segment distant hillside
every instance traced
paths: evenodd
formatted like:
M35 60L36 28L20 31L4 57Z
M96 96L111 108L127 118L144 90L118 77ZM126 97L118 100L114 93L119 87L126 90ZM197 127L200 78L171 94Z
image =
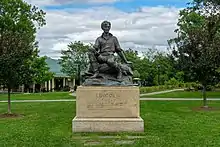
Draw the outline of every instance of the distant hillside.
M55 73L55 77L66 77L67 75L65 73L61 72L61 67L59 63L59 60L53 59L49 57L47 57L46 62L50 68L50 71L54 73Z

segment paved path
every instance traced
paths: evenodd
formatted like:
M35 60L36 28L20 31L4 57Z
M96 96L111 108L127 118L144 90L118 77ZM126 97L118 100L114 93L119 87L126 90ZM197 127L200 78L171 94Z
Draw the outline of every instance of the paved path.
M140 94L140 96L144 96L153 95L166 93L178 91L182 91L185 89L172 89L174 90L169 90L154 92L148 93ZM76 93L75 92L69 95L76 96Z
M148 93L140 94L140 96L146 96L159 94L168 93L178 91L184 91L184 89L175 89L171 90L168 90L155 92Z
M201 101L204 99L200 98L140 98L141 101ZM46 102L74 102L77 100L73 99L61 99L59 100L13 100L10 102L15 103L31 103ZM211 101L220 101L220 98L209 98L206 100ZM0 103L7 103L7 101L0 101Z
M141 101L201 101L204 99L200 98L140 98ZM220 101L220 98L209 98L206 100L211 101Z

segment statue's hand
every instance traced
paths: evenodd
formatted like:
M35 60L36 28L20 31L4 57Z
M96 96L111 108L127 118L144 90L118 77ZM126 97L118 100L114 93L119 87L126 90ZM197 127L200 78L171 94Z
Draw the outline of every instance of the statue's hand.
M126 64L133 64L133 62L129 61L127 61Z
M97 56L101 55L93 48L89 48L89 51L92 52Z
M95 49L91 47L88 49L90 52L95 52Z

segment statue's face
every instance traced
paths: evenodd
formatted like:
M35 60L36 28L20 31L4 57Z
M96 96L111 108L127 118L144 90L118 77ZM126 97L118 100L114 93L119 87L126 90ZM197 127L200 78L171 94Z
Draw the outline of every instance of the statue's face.
M108 33L110 31L111 27L111 26L110 22L104 21L101 26L102 30L106 33Z

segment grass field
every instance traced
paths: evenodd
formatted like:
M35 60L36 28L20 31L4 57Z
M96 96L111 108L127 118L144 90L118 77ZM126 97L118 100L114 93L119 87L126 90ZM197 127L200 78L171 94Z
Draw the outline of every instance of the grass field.
M70 93L66 92L53 92L49 93L38 93L32 94L34 93L26 94L11 94L11 100L47 100L47 99L49 100L56 99L54 100L59 99L73 99L76 97L71 96ZM7 100L7 94L0 94L0 100Z
M164 102L160 101L141 101L141 116L145 122L145 133L141 134L135 134L123 133L119 134L97 133L76 133L72 134L71 129L71 122L75 115L75 102L47 103L12 103L12 111L17 113L24 114L24 117L20 118L7 119L0 118L0 146L3 147L81 147L85 146L87 141L99 141L104 144L98 146L104 147L105 146L112 147L116 146L127 147L131 146L136 147L186 147L199 146L204 147L209 146L216 147L220 147L220 114L219 116L220 111L198 112L191 109L200 106L201 102L192 101L188 102L178 102L168 101ZM102 135L116 135L123 138L127 135L137 135L145 137L141 139L125 139L128 140L132 140L135 142L131 145L115 145L115 140L110 138L102 139L96 137ZM4 113L7 109L7 104L0 104L0 113ZM216 106L220 107L220 102L209 102L210 106ZM88 140L82 137L90 137ZM120 138L116 140L124 140Z
M162 94L150 95L144 95L140 97L143 97L148 98L146 97L155 98L202 98L202 92L199 91L195 92L181 91L177 91L175 92L171 92ZM210 98L220 98L220 93L219 91L217 92L207 92L207 97Z

